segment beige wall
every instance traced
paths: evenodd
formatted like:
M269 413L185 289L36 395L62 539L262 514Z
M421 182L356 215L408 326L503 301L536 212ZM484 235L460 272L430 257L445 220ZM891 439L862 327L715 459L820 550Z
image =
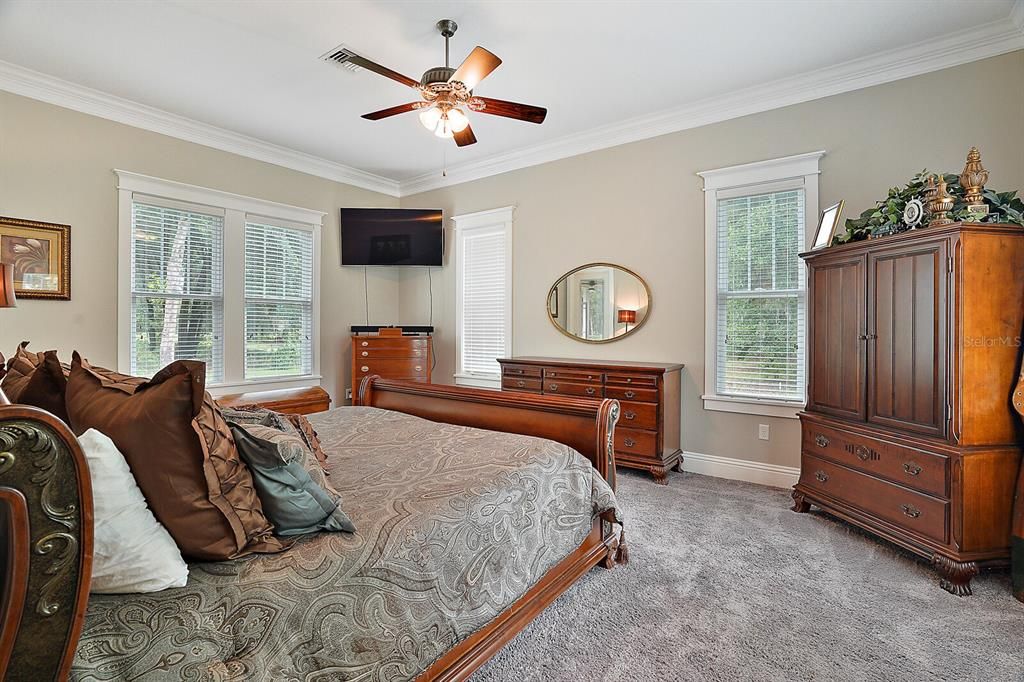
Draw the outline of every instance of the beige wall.
M72 301L21 301L16 309L0 311L0 351L9 354L21 339L31 340L34 350L57 348L66 359L74 348L99 365L116 366L117 284L117 195L114 168L324 211L321 283L321 348L323 384L337 400L348 380L348 326L364 320L363 269L340 267L338 212L339 206L397 206L395 198L23 98L0 92L0 215L70 224L72 247ZM369 271L371 322L396 323L399 273L393 269L376 268Z
M1024 51L902 81L579 156L401 199L403 206L442 207L448 216L514 204L514 354L683 362L687 365L683 388L684 450L798 467L798 422L790 420L704 411L700 398L704 377L704 227L702 187L697 171L822 149L828 151L821 164L820 201L822 208L845 198L848 218L862 211L922 168L959 172L969 146L978 145L995 190L1024 189ZM550 286L562 273L589 261L613 261L633 269L648 280L653 294L652 315L644 328L628 338L610 345L588 345L568 339L551 326L545 314L545 297ZM434 318L438 359L434 381L450 382L454 368L454 274L450 247L444 269L434 272ZM426 275L421 271L404 271L401 276L399 317L403 323L426 323ZM771 424L771 441L757 440L758 423Z

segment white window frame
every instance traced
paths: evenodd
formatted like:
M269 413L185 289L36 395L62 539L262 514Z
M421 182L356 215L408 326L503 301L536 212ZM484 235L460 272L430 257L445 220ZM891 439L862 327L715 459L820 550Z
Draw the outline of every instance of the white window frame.
M206 387L215 396L252 390L270 390L319 386L322 378L320 367L320 285L321 236L324 212L182 183L116 169L118 197L118 341L117 356L118 372L131 373L131 297L132 203L137 199L141 202L151 199L175 202L196 207L220 209L224 213L223 274L223 347L224 379ZM244 282L244 233L246 220L250 217L257 221L312 231L313 238L312 372L304 376L251 380L244 379L244 317L245 305Z
M505 243L506 269L504 322L505 328L505 343L504 356L510 356L512 351L512 306L513 302L512 285L512 236L514 205L452 217L455 235L456 291L456 370L453 377L456 385L497 389L501 388L501 374L487 375L463 372L463 313L464 253L466 237L480 231L498 229L504 231Z
M820 173L820 159L827 153L824 150L699 172L704 182L705 215L705 375L703 401L704 409L794 419L806 403L806 385L804 400L792 401L718 395L717 391L718 297L718 248L717 219L719 198L725 198L797 188L804 189L805 249L811 246L819 216L818 177ZM801 260L800 278L806 274ZM803 362L806 364L806 338ZM804 300L805 312L807 303L805 287Z

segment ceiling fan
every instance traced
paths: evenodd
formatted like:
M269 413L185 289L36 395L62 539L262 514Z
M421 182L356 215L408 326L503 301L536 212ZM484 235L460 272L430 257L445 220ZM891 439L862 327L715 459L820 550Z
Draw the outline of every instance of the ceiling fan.
M497 56L480 46L476 47L457 69L449 67L449 40L459 27L452 19L443 19L435 25L445 40L445 66L431 68L417 81L348 51L344 60L408 86L418 91L422 99L366 114L361 118L377 120L412 111L419 111L420 122L438 137L453 138L460 148L477 142L463 108L476 112L520 120L538 124L543 123L547 112L545 108L502 100L475 96L473 92L477 85L502 63ZM335 55L330 56L335 61L343 61Z

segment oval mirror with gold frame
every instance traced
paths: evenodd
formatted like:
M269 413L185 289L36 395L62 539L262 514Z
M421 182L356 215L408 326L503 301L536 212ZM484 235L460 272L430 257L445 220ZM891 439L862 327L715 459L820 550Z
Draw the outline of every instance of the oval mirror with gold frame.
M652 300L650 290L643 278L627 268L610 263L597 262L585 264L566 273L550 288L547 299L547 314L553 325L565 335L586 343L606 343L619 340L633 333L645 323L650 314Z

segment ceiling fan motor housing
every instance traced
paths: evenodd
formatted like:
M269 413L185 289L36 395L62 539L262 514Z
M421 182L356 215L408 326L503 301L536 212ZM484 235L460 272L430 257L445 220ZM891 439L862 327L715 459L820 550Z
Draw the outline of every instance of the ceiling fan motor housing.
M450 78L455 72L454 68L438 66L424 72L420 82L421 86L426 87L435 84L447 83Z

